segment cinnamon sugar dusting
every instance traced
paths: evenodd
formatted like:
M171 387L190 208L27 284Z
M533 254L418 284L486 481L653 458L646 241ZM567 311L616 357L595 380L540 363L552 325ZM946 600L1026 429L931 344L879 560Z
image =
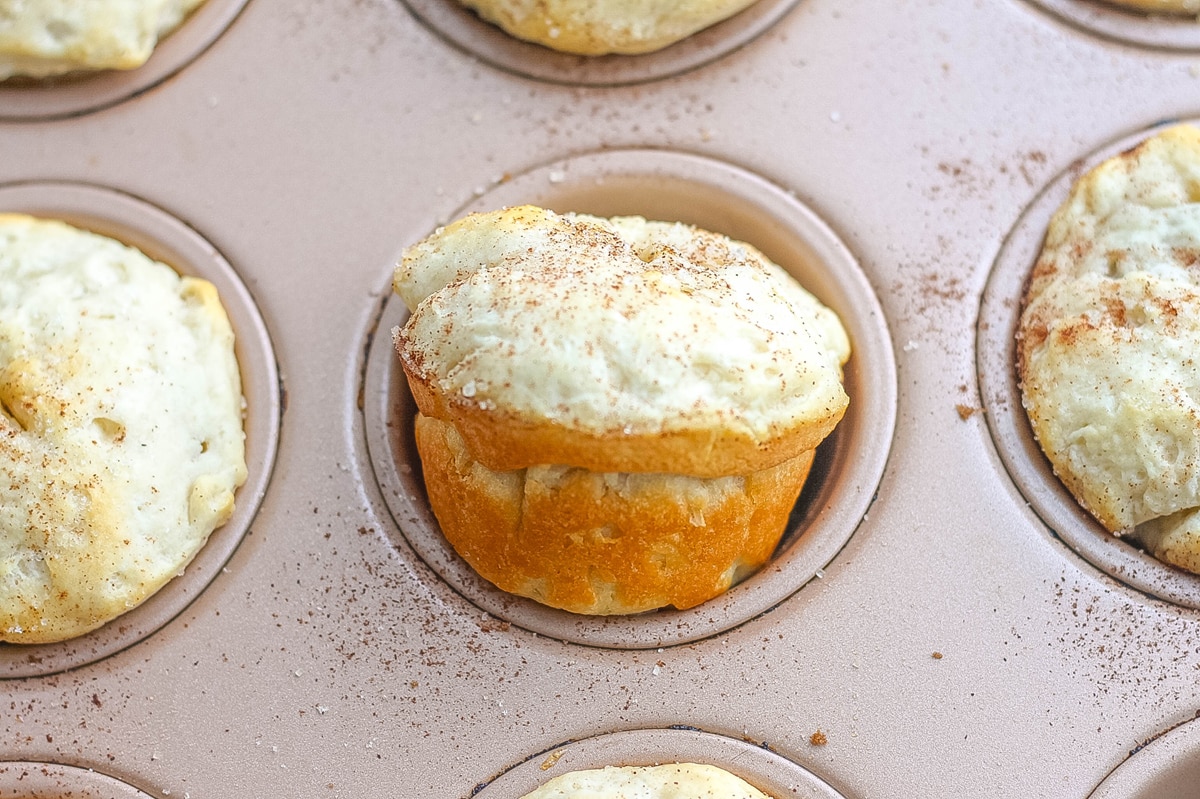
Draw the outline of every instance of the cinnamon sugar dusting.
M1064 484L1109 531L1134 534L1157 556L1183 568L1200 572L1200 368L1194 355L1200 347L1200 276L1195 268L1200 247L1200 129L1182 126L1168 129L1084 174L1052 220L1038 262L1031 275L1017 338L1023 400L1037 438Z
M835 315L751 246L686 226L630 217L607 220L579 215L561 215L528 206L466 217L408 250L396 273L396 290L414 312L406 326L394 335L405 367L460 403L509 411L522 418L549 418L558 424L599 433L641 433L712 426L748 431L764 440L797 419L840 413L847 401L841 382L841 363L850 355L847 335Z

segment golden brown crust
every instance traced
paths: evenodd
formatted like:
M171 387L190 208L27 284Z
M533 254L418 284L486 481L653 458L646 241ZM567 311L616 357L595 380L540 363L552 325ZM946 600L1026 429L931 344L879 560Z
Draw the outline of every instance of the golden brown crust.
M832 407L818 424L810 417L791 430L780 430L767 440L729 428L689 429L648 433L628 432L598 434L540 421L535 423L499 409L482 407L477 403L457 403L410 370L404 349L400 353L411 391L422 414L454 425L477 460L493 470L506 471L543 463L569 464L596 472L669 473L709 478L757 472L814 450L833 430L845 413L845 404Z
M454 424L477 460L495 470L510 470L551 462L601 472L667 473L719 478L762 470L815 448L834 428L848 407L841 366L849 356L850 344L838 317L752 246L689 226L628 217L603 219L525 206L466 216L407 249L393 285L413 314L393 332L396 348L421 413Z
M571 612L593 614L634 613L672 605L681 609L695 606L727 590L732 583L762 566L772 556L811 466L813 451L745 476L706 480L670 475L603 474L576 468L546 466L512 471L492 471L474 460L452 425L418 414L415 434L429 499L446 538L477 572L500 588Z

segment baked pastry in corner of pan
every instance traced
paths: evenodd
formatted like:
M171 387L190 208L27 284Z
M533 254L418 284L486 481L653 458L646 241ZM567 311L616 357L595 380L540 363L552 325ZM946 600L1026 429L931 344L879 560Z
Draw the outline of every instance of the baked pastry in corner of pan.
M1165 129L1134 148L1100 164L1080 178L1053 217L1025 294L1017 335L1018 368L1023 402L1039 445L1068 489L1109 532L1137 537L1158 559L1200 574L1200 363L1195 356L1200 350L1200 130L1186 125Z
M69 73L135 69L148 60L159 40L177 28L205 0L35 0L0 0L0 81L16 76L43 78Z
M0 642L49 643L85 634L137 606L182 572L215 529L231 518L236 490L246 479L241 384L230 323L211 282L184 276L120 242L55 221L0 213Z

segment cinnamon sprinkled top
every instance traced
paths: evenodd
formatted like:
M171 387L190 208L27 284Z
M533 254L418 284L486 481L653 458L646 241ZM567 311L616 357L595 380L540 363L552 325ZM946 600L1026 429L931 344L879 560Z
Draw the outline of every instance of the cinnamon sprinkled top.
M1200 360L1200 167L1200 130L1182 126L1167 129L1132 150L1105 162L1081 178L1052 221L1030 283L1017 336L1024 403L1038 439L1065 485L1110 531L1139 532L1157 555L1185 568L1200 571Z
M592 799L771 799L767 795L737 776L721 768L706 764L680 763L655 766L608 767L570 772L556 777L522 799L568 799L572 797L588 797Z
M628 217L609 220L579 215L562 215L528 206L466 217L409 249L396 271L395 288L413 312L410 321L394 335L407 370L434 384L454 401L598 434L640 434L711 427L738 431L764 441L807 420L840 416L848 401L841 384L841 365L849 356L849 342L837 316L751 246L687 226Z
M240 384L230 327L210 282L177 276L171 269L118 242L55 222L0 214L0 641L39 643L77 636L132 608L181 571L208 537L232 513L234 489L245 480Z

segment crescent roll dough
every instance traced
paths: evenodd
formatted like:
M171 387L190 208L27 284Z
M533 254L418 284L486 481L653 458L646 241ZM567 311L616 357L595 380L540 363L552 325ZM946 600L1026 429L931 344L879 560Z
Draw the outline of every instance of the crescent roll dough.
M45 643L80 635L135 607L184 569L212 532L231 516L235 490L246 479L240 382L229 322L211 283L177 275L173 270L118 242L56 222L0 214L0 642Z
M1082 504L1111 532L1139 534L1160 559L1200 573L1200 361L1200 168L1200 130L1181 125L1166 130L1083 175L1052 220L1028 288L1018 333L1018 352L1023 401L1037 439L1060 478Z
M706 601L761 566L772 555L811 465L814 450L841 419L849 402L840 380L850 344L837 316L751 246L684 225L626 217L609 220L522 207L466 217L407 250L395 274L395 289L413 312L405 327L394 332L396 347L420 412L415 430L430 502L448 540L479 573L502 589L579 613L631 613L669 605L683 609Z

